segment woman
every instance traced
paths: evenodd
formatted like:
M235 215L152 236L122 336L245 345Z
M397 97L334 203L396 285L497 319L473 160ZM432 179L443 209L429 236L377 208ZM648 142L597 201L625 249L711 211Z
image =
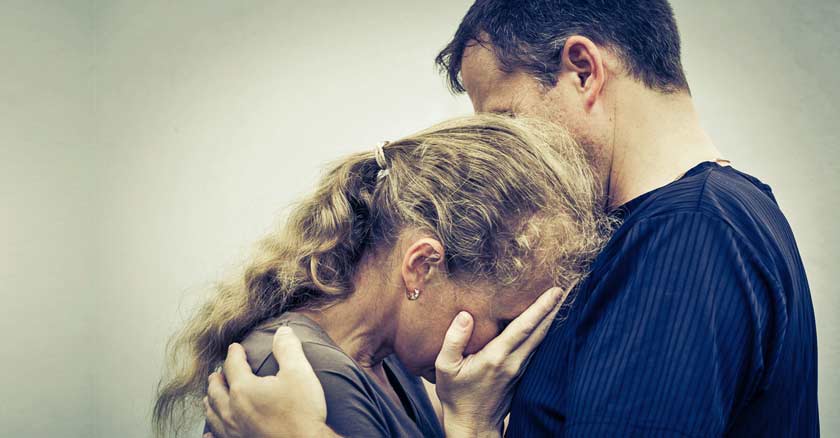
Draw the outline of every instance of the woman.
M435 360L450 322L463 310L473 316L473 333L465 353L477 352L552 285L567 291L585 275L587 265L602 246L608 226L602 211L602 200L587 162L576 145L565 133L539 122L484 115L449 121L412 136L342 160L324 177L318 189L295 210L285 228L263 240L260 252L241 277L222 286L174 340L171 375L162 384L153 414L160 435L172 425L177 433L188 417L182 415L204 395L207 376L221 363L230 343L242 342L253 370L260 375L275 374L278 365L271 354L272 334L279 325L292 327L324 388L328 411L327 424L342 436L440 436L444 435L417 375L435 380ZM499 425L505 412L489 412L483 422ZM445 422L458 421L444 412Z

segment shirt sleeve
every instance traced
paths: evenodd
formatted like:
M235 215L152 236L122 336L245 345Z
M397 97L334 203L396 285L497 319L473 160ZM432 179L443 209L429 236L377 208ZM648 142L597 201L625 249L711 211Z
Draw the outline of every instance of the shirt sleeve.
M302 342L302 348L323 388L327 409L326 423L334 432L344 437L386 437L390 436L382 409L378 406L372 389L346 356L327 346L311 342ZM277 374L278 365L270 350L261 361L256 373L261 376ZM260 346L266 343L254 342ZM273 338L269 336L262 340Z
M724 434L728 420L756 390L765 362L765 334L774 283L758 262L751 249L720 219L691 211L646 219L631 227L618 254L603 272L594 274L596 285L579 310L583 313L576 332L566 405L566 436L717 436Z
M327 417L326 424L342 437L389 437L388 428L382 418L382 414L380 409L368 394L368 390L361 381L350 374L333 370L314 370L321 383L324 388L327 409Z

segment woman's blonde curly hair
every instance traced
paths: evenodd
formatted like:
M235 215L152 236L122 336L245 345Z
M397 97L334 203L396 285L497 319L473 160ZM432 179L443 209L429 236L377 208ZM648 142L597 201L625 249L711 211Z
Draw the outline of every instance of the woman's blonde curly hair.
M587 268L607 238L611 225L604 212L604 199L581 148L563 130L546 122L493 115L479 115L451 120L384 146L379 156L387 162L387 176L378 178L381 169L374 150L353 154L335 164L320 181L318 188L295 208L284 227L264 238L242 274L220 285L212 296L169 343L167 372L161 382L152 415L157 435L179 435L199 411L200 401L206 391L207 377L224 359L229 344L239 341L264 320L294 309L317 309L353 294L353 280L362 257L367 251L389 249L404 230L418 230L439 240L444 247L446 273L452 280L470 283L485 281L507 288L523 284L539 273L552 276L555 285L568 289L586 276Z

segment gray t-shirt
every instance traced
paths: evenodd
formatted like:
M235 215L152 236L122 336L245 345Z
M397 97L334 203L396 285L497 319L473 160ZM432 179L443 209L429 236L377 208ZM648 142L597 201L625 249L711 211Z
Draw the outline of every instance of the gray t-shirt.
M273 335L277 327L287 324L301 340L303 349L323 387L327 405L327 424L340 435L353 438L382 437L444 437L443 432L421 380L417 377L410 375L393 355L385 359L384 366L391 385L400 397L403 407L399 406L384 392L382 388L361 369L358 364L336 345L317 323L303 315L288 311L279 317L268 321L247 335L242 344L246 351L249 363L254 373L261 376L274 375L278 370L278 365L272 354Z

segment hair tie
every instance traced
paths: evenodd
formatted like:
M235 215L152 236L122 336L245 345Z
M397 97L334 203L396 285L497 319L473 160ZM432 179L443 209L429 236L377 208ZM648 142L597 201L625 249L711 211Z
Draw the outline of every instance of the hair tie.
M381 180L389 174L389 170L387 166L387 163L384 151L384 147L391 142L386 141L382 141L376 145L374 153L376 162L380 169L377 174L377 180Z

